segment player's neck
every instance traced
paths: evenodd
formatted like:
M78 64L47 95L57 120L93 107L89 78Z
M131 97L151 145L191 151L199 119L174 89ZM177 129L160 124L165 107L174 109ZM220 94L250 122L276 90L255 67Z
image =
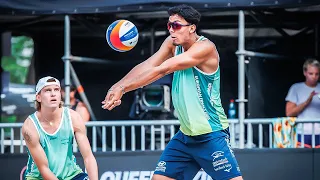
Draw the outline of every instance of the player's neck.
M41 114L39 115L45 119L45 120L50 121L56 121L60 119L61 118L62 108L51 108L41 107L41 109L39 113Z
M195 33L194 33L189 40L190 41L188 41L184 44L182 46L184 50L185 51L186 51L201 37Z

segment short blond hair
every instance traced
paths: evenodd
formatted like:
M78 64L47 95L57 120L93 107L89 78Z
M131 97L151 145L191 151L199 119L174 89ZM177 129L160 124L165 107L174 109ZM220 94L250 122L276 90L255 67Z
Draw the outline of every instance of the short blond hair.
M35 101L35 109L38 111L42 110L41 109L41 103L36 100ZM57 81L53 78L49 79L48 78L47 82L53 82ZM59 105L59 109L60 108L64 105L63 104L62 98ZM37 94L37 95L41 93L41 91Z
M306 72L308 68L309 64L311 66L317 67L320 71L320 64L318 60L314 59L307 59L303 65L303 71Z

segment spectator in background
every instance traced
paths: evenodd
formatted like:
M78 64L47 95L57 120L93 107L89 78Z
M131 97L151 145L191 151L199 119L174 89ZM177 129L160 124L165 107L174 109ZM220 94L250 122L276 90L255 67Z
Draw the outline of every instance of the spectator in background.
M85 104L75 97L77 90L71 79L70 84L70 108L74 110L80 114L85 123L89 121L90 119L90 114ZM65 96L65 79L61 80L61 91L63 100L64 102Z
M305 77L305 82L296 83L292 85L287 95L286 100L287 101L286 106L286 116L293 117L297 117L303 119L320 119L320 84L318 83L319 77L319 72L320 66L319 61L313 59L309 59L304 62L303 68L303 73ZM312 147L312 123L305 123L303 128L304 134L304 139L305 147ZM314 127L315 137L315 146L320 145L320 124L316 123ZM298 141L301 142L301 138L302 124L299 124L298 129Z

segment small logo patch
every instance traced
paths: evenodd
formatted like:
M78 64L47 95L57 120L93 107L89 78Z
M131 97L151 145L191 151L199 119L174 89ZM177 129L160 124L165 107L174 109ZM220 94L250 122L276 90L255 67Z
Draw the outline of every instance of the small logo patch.
M160 163L159 161L155 170L156 171L160 171L165 172L166 168L166 162L164 161L160 161Z

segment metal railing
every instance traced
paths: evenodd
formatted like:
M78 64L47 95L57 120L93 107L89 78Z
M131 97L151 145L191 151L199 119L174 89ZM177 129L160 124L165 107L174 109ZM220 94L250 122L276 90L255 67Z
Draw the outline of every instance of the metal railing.
M118 151L125 151L164 150L165 146L178 130L179 128L179 120L129 120L127 121L96 121L87 123L87 134L92 147L93 152L101 151L105 152L109 151L113 152ZM244 124L246 128L245 148L273 148L273 122L276 118L265 118L261 119L245 119ZM7 153L26 153L25 144L21 131L22 123L0 123L0 154ZM238 126L239 122L238 119L230 119L230 142L232 147L236 148L240 147L239 140ZM305 119L297 119L296 123L308 123L313 123L312 136L312 147L315 147L315 123L320 123L320 119L315 120ZM304 147L304 132L302 131L301 147ZM101 139L97 134L97 130L99 127L102 133ZM77 152L78 150L76 143L74 143L74 151Z

